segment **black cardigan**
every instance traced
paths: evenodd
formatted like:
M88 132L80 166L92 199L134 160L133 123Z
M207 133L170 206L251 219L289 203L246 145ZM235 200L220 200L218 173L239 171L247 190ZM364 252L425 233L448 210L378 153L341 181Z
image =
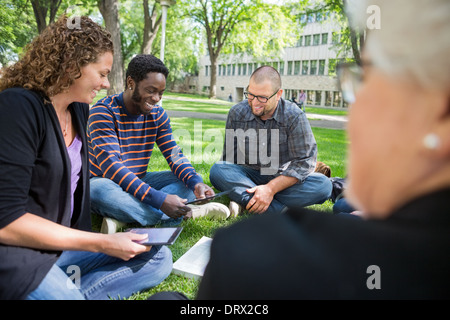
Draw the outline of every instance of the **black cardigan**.
M82 172L75 194L73 215L70 219L71 201L70 179L71 164L55 110L50 103L46 103L43 95L21 88L12 88L0 92L0 229L28 212L60 224L83 230L91 230L89 203L89 170L86 128L89 106L81 103L72 103L69 107L74 125L82 140ZM58 258L60 252L38 250L20 247L0 245L0 299L23 299L37 287Z
M327 213L304 210L292 210L284 214L255 216L218 231L214 238L211 249L211 258L199 288L198 299L284 299L450 299L450 188L424 195L405 205L385 220L365 220L351 216L334 215Z

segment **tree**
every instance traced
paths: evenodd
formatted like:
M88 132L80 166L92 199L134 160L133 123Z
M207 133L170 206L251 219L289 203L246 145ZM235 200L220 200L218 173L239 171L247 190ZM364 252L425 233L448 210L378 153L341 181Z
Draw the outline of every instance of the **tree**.
M194 21L202 25L206 33L206 41L211 64L210 98L216 97L217 61L223 49L228 53L236 54L246 52L258 56L272 56L280 53L282 49L292 44L296 36L296 29L286 10L281 6L267 4L259 0L193 0L188 8L188 12Z
M54 22L56 15L61 4L62 0L31 0L33 10L37 23L38 33L40 33L46 28L48 24ZM49 19L47 24L47 13L49 13Z
M352 28L345 11L346 3L349 0L324 0L319 3L313 2L311 5L311 1L304 1L300 3L300 10L307 14L309 13L318 14L326 14L333 17L337 23L341 26L340 39L339 43L336 46L339 52L351 52L354 61L361 63L361 51L364 46L365 40L365 30L360 31Z
M0 0L0 7L2 8L0 11L0 68L10 62L17 60L24 46L37 34L35 20L31 7L28 6L27 0Z
M150 14L149 0L143 0L144 16L144 22L143 39L141 47L141 53L148 54L152 53L152 46L155 39L158 31L161 24L162 16L160 13L158 17L158 13L161 11L157 8L156 1L153 5L152 9Z
M108 95L120 92L124 89L123 57L122 56L121 44L120 27L118 9L118 0L98 0L98 5L100 12L102 15L105 23L105 27L111 34L114 48L113 63L112 67L111 72L108 77L110 83L110 87L107 91Z

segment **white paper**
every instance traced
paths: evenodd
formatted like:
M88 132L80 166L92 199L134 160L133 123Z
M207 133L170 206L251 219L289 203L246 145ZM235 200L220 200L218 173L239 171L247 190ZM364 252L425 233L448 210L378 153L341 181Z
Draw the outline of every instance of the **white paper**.
M203 236L198 242L176 261L173 265L172 273L182 275L188 277L188 278L201 279L202 276L209 261L210 255L210 249L212 241L212 238L207 237Z

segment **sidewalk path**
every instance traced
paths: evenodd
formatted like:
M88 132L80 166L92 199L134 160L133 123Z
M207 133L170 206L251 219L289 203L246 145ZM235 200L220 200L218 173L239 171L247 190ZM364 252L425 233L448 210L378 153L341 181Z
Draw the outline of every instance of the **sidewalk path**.
M346 129L347 117L345 116L336 116L328 115L314 114L306 113L307 116L312 127L316 127L334 129ZM182 117L215 120L219 120L226 121L227 115L225 114L206 113L182 111L166 110L167 114L171 117Z

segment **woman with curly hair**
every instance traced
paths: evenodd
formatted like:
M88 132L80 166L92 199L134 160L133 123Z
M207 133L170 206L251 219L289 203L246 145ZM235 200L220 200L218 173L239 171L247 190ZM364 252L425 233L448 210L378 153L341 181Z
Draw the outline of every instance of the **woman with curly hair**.
M18 62L2 70L0 76L0 299L104 299L127 296L158 284L169 275L172 265L171 252L165 247L141 245L137 243L144 236L127 232L109 235L91 232L90 216L88 147L86 137L86 127L89 107L99 90L110 87L107 77L111 69L113 58L113 45L108 32L86 17L80 17L78 26L68 23L68 18L64 16L45 30L27 46L24 54Z

